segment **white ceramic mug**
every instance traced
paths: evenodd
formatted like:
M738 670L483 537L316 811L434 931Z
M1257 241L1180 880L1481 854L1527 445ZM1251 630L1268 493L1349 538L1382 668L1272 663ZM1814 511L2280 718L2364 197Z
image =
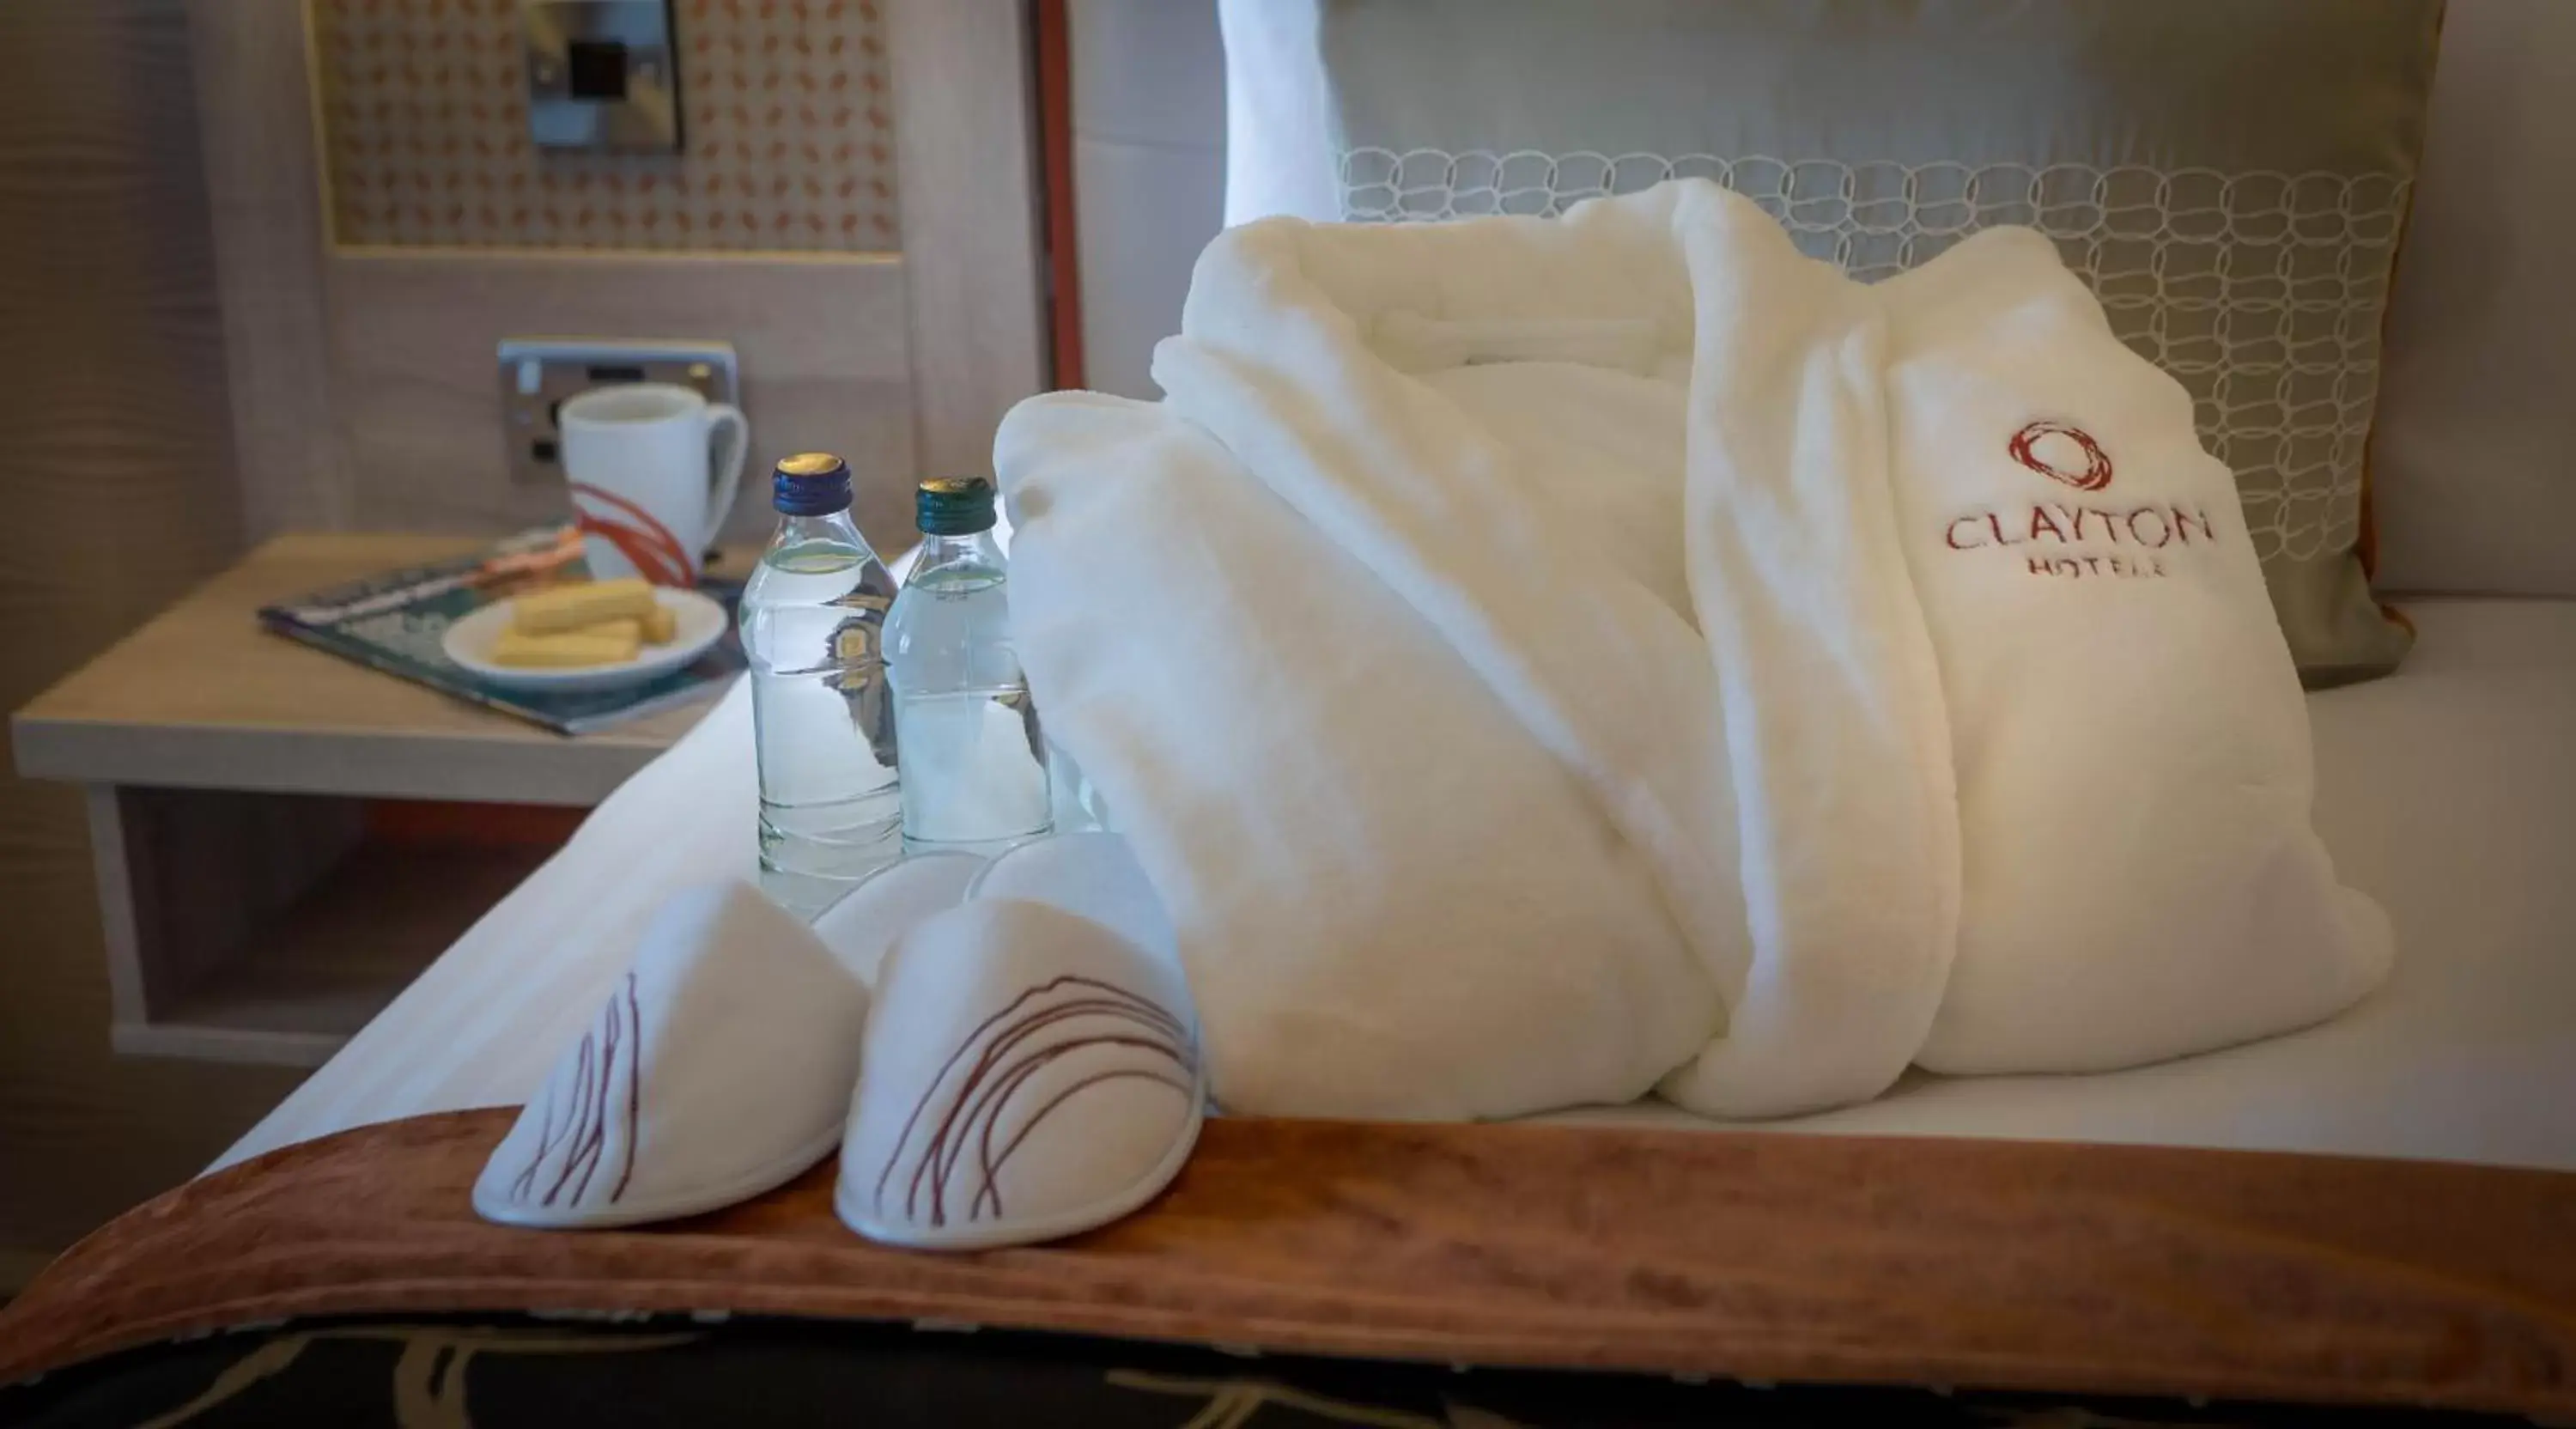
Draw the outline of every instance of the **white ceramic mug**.
M636 383L594 388L562 403L558 415L561 457L584 538L585 557L595 579L640 575L664 585L694 585L704 550L715 540L733 503L747 454L749 433L746 417L735 407L710 402L692 388L666 384Z

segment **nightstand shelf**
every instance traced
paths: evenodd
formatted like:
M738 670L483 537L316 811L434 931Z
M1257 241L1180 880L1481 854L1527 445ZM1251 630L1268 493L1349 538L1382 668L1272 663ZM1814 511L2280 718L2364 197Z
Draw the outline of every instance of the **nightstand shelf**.
M114 1010L113 1043L121 1053L318 1066L549 853L544 845L389 842L369 832L368 806L385 799L591 807L695 724L709 703L659 713L595 734L568 739L266 633L255 622L259 605L330 584L478 548L474 538L296 535L274 539L26 706L12 720L18 773L86 785Z

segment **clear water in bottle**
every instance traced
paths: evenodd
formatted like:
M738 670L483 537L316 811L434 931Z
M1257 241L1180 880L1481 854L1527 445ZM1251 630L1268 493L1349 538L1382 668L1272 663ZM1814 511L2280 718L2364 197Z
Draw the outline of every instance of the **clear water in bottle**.
M1007 566L994 537L993 487L981 477L923 482L918 500L924 544L887 624L887 640L899 733L903 845L908 852L954 848L988 855L1051 831L1053 818L1046 742L1008 631Z
M883 660L885 625L896 592L888 572L849 517L849 473L837 457L809 453L779 463L773 497L783 519L742 597L739 621L752 687L760 803L759 850L764 885L789 908L817 912L853 881L901 856L895 720Z

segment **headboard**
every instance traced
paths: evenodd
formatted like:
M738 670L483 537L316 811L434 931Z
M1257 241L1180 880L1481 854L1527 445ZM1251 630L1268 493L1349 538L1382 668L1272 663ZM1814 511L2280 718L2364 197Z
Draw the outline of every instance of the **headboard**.
M2576 342L2576 271L2556 255L2576 219L2576 189L2534 177L2576 172L2576 93L2557 80L2576 59L2576 8L2557 0L2476 0L2444 16L2425 143L2389 314L2369 472L2380 550L2378 590L2576 595L2576 545L2557 535L2576 520L2576 489L2559 454L2576 447ZM1325 5L1309 0L1082 0L1071 11L1085 337L1092 386L1129 396L1156 396L1146 370L1153 341L1177 329L1191 261L1219 226L1273 214L1343 219L1347 182L1388 171L1383 154L1345 168L1323 56ZM1602 183L1625 189L1662 172L1579 157L1492 167L1497 207L1568 201ZM1395 188L1412 201L1479 207L1481 174L1420 156ZM1740 187L1789 182L1792 193L1810 192L1823 170L1789 175L1756 164L1733 174ZM1716 136L1673 153L1675 172L1708 171ZM1516 142L1490 135L1448 141L1466 151ZM1855 174L1856 191L1883 191L1893 174ZM1979 195L1989 198L2011 179L1990 174ZM1817 228L1842 226L1802 207ZM1365 196L1385 208L1388 192L1371 187ZM1508 90L1539 88L1514 75Z

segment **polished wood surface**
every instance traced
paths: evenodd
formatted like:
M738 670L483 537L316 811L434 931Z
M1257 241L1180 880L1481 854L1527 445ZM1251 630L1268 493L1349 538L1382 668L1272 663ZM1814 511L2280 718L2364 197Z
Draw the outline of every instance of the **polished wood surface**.
M507 1230L474 1219L467 1192L514 1112L491 1110L406 1119L291 1147L172 1192L78 1245L0 1317L0 1382L126 1346L241 1323L320 1314L478 1310L709 1311L959 1323L1449 1363L1569 1366L1758 1379L2446 1406L2567 1417L2576 1399L2576 1176L2461 1166L2141 1147L1531 1126L1448 1126L1213 1120L1174 1188L1140 1215L1057 1247L947 1257L865 1244L833 1220L829 1161L780 1191L715 1215L648 1230L560 1233Z
M0 4L0 334L0 505L9 544L0 561L0 711L17 707L236 557L242 542L204 174L200 170L187 17L179 0L7 0ZM34 1253L47 1252L205 1164L293 1084L291 1074L120 1063L108 1047L109 999L82 790L0 772L0 1294Z
M1075 127L1072 110L1071 38L1067 0L1037 0L1030 8L1033 29L1039 168L1044 204L1042 249L1048 272L1047 313L1051 387L1061 391L1088 387L1083 347L1082 280L1076 196Z
M18 770L26 775L91 783L592 806L696 723L715 697L572 739L263 631L253 617L260 604L391 569L469 552L485 543L478 538L293 533L271 540L26 705L13 720ZM736 548L716 570L747 570L750 553Z

